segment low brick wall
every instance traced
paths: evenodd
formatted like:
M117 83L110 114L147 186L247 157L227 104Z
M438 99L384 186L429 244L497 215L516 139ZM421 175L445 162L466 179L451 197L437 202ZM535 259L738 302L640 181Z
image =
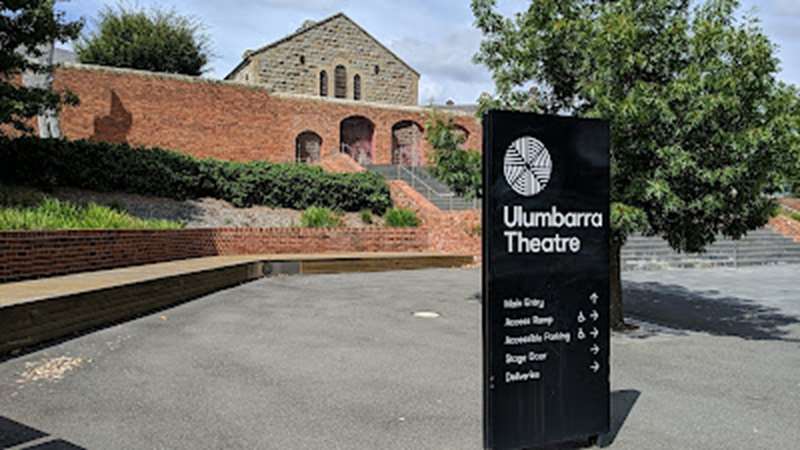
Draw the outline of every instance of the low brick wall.
M390 228L367 227L363 228L266 228L262 229L246 228L230 228L213 230L213 240L219 255L229 255L275 253L323 253L346 252L419 252L428 250L428 236L424 230L411 228Z
M323 229L301 228L233 228L173 230L93 230L26 232L0 232L0 282L6 282L89 271L100 270L205 256L270 253L401 252L418 252L430 250L428 232L423 229L376 228L339 228Z
M473 255L479 261L481 257L481 211L477 209L457 211L443 211L418 192L408 185L405 181L397 180L391 180L389 184L392 200L395 205L415 211L422 221L424 229L428 231L430 249L436 252Z
M797 242L800 242L800 222L784 216L777 216L769 220L769 226L778 232L789 238L790 238Z

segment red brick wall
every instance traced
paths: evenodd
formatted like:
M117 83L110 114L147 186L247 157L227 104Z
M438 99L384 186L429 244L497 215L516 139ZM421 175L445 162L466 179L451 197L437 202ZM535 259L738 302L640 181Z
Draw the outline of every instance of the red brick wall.
M274 253L388 252L428 251L428 231L421 229L392 229L376 228L344 228L322 229L300 228L242 228L163 230L93 230L26 232L0 232L0 282L4 282L41 277L207 256L224 255Z
M787 237L792 239L797 242L800 242L800 222L785 216L777 216L769 220L769 225L771 228Z
M436 252L473 255L478 260L481 256L481 236L480 232L481 212L477 209L457 211L443 211L411 187L405 181L394 180L389 182L393 203L398 206L414 210L423 223L423 228L429 232L429 245L431 250Z
M240 161L263 160L289 162L295 160L295 139L302 131L311 130L322 136L322 157L338 152L341 120L356 115L367 117L374 123L375 164L391 163L392 125L404 120L411 120L424 127L427 112L421 108L376 105L349 101L326 100L310 97L272 96L261 88L225 82L204 81L179 76L93 67L70 66L57 69L55 76L55 89L69 89L79 96L81 103L78 107L64 109L61 118L63 131L68 138L83 138L161 147L183 151L199 157L210 157ZM481 148L481 127L473 116L458 115L455 121L469 131L468 148Z
M342 153L337 153L326 156L319 161L318 165L328 172L337 173L352 173L365 172L366 169L349 156Z

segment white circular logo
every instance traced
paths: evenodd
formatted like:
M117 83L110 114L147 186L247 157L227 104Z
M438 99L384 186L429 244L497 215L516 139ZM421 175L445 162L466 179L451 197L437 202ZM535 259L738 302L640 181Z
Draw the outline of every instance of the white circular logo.
M524 136L514 141L507 149L504 160L504 174L507 181L514 191L521 195L528 197L533 196L543 191L549 182L552 170L552 162L549 153L543 143L537 139L530 136Z

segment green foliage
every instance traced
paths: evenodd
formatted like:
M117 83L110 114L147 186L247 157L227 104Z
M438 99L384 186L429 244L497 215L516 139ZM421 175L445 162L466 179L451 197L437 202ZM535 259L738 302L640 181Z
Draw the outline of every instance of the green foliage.
M45 195L37 190L29 188L12 186L8 186L0 184L0 207L10 207L25 208L37 206L45 200Z
M197 159L181 153L155 148L136 148L123 144L100 143L23 137L15 140L0 140L0 180L10 184L35 186L46 189L60 186L80 188L98 191L115 191L179 199L210 197L226 200L238 207L248 207L254 205L300 209L317 206L350 211L368 209L380 214L391 205L389 190L383 178L373 173L339 174L326 173L319 167L296 164L276 164L264 162L240 163L209 159Z
M800 212L791 212L789 215L793 220L800 221Z
M374 222L372 212L368 210L363 210L360 212L360 216L362 223L369 225L373 224Z
M635 229L644 229L665 237L672 247L685 251L700 251L720 233L735 238L766 223L774 203L765 193L773 190L785 179L790 161L797 162L800 149L800 119L797 90L775 81L779 69L774 47L754 17L737 15L737 0L708 0L694 3L684 0L623 0L607 2L592 0L532 0L527 10L509 19L496 12L495 0L471 0L476 24L485 36L475 60L491 69L496 86L497 97L482 97L483 107L520 108L542 112L608 119L611 129L613 223L618 241Z
M181 223L164 220L148 220L140 219L119 211L92 203L86 206L80 206L50 198L44 198L38 206L28 207L0 207L0 230L50 230L73 229L176 229L184 227Z
M62 103L75 104L78 100L69 92L57 93L42 87L26 87L13 82L16 77L27 70L43 76L51 72L49 65L38 60L43 56L45 47L55 41L66 41L77 37L83 24L79 21L65 22L63 13L54 11L54 0L29 0L23 1L0 2L0 125L7 124L20 131L30 131L28 120L48 110L57 110ZM27 59L23 52L32 57Z
M420 225L420 221L415 212L412 210L404 208L399 208L395 207L388 210L384 216L384 219L387 226L392 227L416 227Z
M341 216L331 209L322 207L311 207L303 211L300 219L302 227L323 228L337 227L342 225L342 220Z
M447 117L433 110L426 123L426 138L433 150L430 155L429 172L444 183L459 195L469 198L480 197L482 188L481 169L482 160L479 152L462 148L466 138L463 134L456 132L452 117Z
M480 237L482 236L482 227L480 223L475 225L468 231L469 234L473 236Z
M74 45L79 59L81 63L138 69L159 72L177 73L195 76L201 75L210 57L210 53L207 35L203 31L203 27L196 19L178 15L175 11L158 9L145 11L119 5L115 8L107 7L100 13L97 29L92 35L84 36Z
M611 220L612 238L615 243L619 245L623 245L627 237L634 232L639 231L646 232L648 228L647 214L639 208L616 202L611 204L610 212Z

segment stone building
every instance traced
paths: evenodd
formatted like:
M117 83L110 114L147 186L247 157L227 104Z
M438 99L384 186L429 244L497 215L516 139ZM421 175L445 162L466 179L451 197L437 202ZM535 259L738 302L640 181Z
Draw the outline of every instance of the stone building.
M259 49L246 51L241 62L225 79L263 85L271 92L317 96L396 105L417 105L420 74L342 12L318 22L307 21L294 33Z

